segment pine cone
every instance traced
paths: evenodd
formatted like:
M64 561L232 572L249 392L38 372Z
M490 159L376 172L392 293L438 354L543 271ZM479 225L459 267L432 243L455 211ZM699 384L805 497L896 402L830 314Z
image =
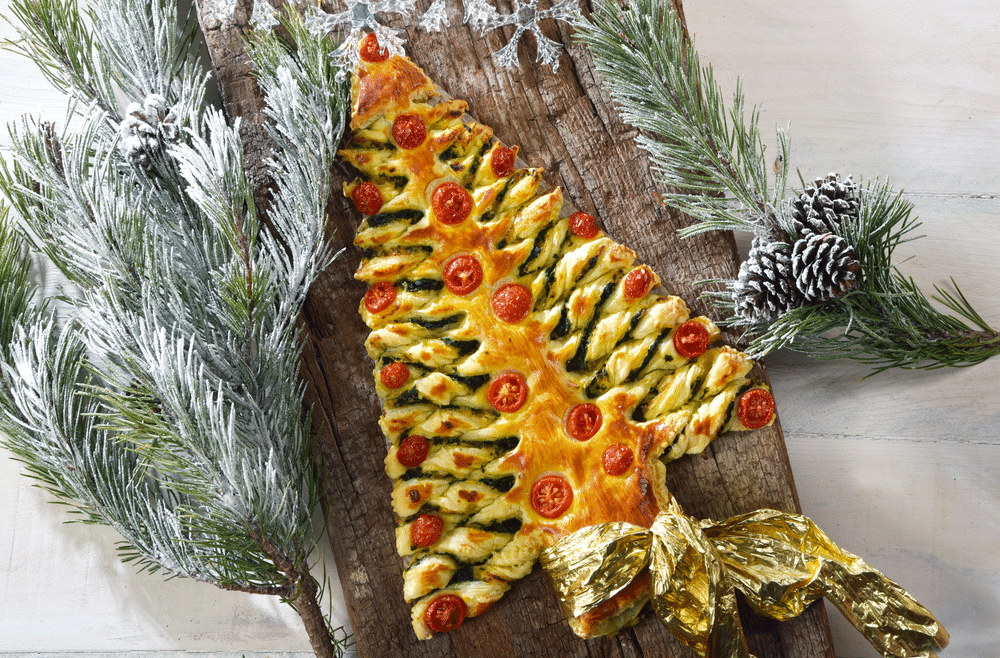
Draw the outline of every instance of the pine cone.
M841 237L830 233L818 234L813 233L795 242L791 252L791 271L795 286L806 302L822 302L843 296L855 286L856 275L860 268L852 247Z
M754 238L747 260L742 263L738 277L733 288L733 296L735 311L738 316L754 322L773 319L802 303L802 296L796 287L792 278L791 255L791 248L787 243Z
M857 194L858 187L849 176L842 181L839 174L831 173L824 178L816 178L812 185L807 186L792 203L792 216L797 238L803 238L810 234L837 233L840 225L847 221L856 221L859 215L859 202Z
M174 142L180 137L180 127L177 122L177 115L174 109L167 106L166 99L158 94L152 94L145 99L143 104L131 103L126 110L126 116L119 127L123 136L122 145L126 159L133 165L147 170L152 164L152 154L160 150L164 142Z

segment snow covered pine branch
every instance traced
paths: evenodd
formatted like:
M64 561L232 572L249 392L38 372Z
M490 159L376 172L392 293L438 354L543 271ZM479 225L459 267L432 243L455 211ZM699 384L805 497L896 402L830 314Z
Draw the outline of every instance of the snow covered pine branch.
M310 284L334 257L325 243L325 210L333 152L342 132L347 92L336 80L330 56L337 44L314 36L293 20L287 26L297 45L294 53L271 34L260 35L250 47L275 149L266 165L273 186L265 223L247 175L237 119L231 122L204 102L209 78L198 66L194 16L180 16L170 0L97 0L86 17L73 0L15 0L11 7L20 39L7 45L29 57L72 104L62 126L26 118L11 129L14 159L0 170L0 189L20 219L0 222L0 404L5 444L44 488L76 509L83 521L110 525L122 535L121 556L143 569L194 578L227 589L280 596L301 615L317 656L338 656L346 641L328 622L320 606L324 586L310 574L318 537L313 525L320 492L310 449L310 419L302 413L303 387L299 374L300 337L294 324ZM34 258L47 258L76 286L59 315L51 298L35 303L29 273ZM120 96L131 102L123 112L113 100Z

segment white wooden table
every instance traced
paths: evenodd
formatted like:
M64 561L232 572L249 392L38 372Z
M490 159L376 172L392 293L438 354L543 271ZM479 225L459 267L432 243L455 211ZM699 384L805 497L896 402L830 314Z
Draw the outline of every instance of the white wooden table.
M955 278L973 305L994 327L1000 327L1000 267L995 254L1000 237L1000 10L993 0L960 0L954 3L907 0L824 2L796 0L730 0L723 2L687 2L685 11L703 62L712 64L723 87L730 90L741 75L749 103L761 105L764 130L791 123L792 164L807 179L834 171L861 179L886 176L914 202L926 237L900 249L913 258L901 266L926 290ZM891 372L865 379L866 367L844 362L822 363L780 352L767 358L803 510L840 544L900 583L938 616L953 638L943 657L996 658L1000 634L1000 357L972 368L921 372ZM207 585L140 574L116 560L112 531L65 522L67 514L20 474L20 465L0 457L0 658L99 656L162 658L197 652L202 656L301 657L312 655L296 615L268 598L222 592ZM29 63L0 52L0 119L4 124L27 112L60 121L63 103ZM876 657L876 653L829 607L839 657ZM342 602L334 601L334 617L347 624ZM10 145L4 130L0 148Z

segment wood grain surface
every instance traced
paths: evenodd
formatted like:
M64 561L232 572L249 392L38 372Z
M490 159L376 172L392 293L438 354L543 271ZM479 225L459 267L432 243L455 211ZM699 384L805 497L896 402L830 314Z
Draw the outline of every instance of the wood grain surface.
M402 560L394 553L395 524L390 502L391 482L383 473L384 441L377 423L380 407L363 343L368 331L355 311L366 287L352 278L361 254L350 245L360 217L341 195L334 194L329 206L336 229L332 239L346 251L312 288L303 317L310 332L302 367L310 386L307 396L320 431L320 453L326 469L326 497L331 540L361 656L591 656L688 656L692 652L678 643L651 617L618 637L583 641L572 634L540 569L516 585L489 612L448 633L417 643L410 627L410 609L401 596ZM698 312L712 314L700 300L695 281L734 275L738 263L733 236L721 233L680 241L675 234L688 220L661 207L645 155L634 145L634 132L619 121L611 102L595 76L588 52L572 43L563 26L548 25L547 36L569 45L556 73L530 65L515 72L496 69L490 54L501 35L480 39L465 25L431 35L406 34L409 54L449 95L469 100L472 115L492 128L503 143L520 145L520 155L530 165L544 167L548 184L562 186L569 204L595 214L611 236L636 250L662 277L664 290L681 296ZM797 511L799 507L779 423L763 431L722 437L701 457L683 459L669 466L668 486L689 514L719 519L763 507ZM782 625L745 615L744 622L752 652L761 657L814 657L834 655L822 605L815 606L799 619Z

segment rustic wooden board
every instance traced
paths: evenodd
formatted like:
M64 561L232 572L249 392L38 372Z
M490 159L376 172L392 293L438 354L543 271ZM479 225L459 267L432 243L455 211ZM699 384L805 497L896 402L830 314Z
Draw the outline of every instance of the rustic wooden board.
M395 554L389 479L383 473L384 440L377 424L380 407L363 341L368 332L355 310L366 288L352 278L361 256L350 244L360 215L336 192L330 202L334 243L347 249L311 290L304 316L309 335L302 366L310 385L307 395L319 433L318 449L326 470L325 495L331 540L361 656L592 656L689 656L692 652L678 643L651 617L617 638L583 641L572 634L540 569L516 585L493 609L452 632L418 643L410 627L409 608L401 594L402 560ZM529 64L534 44L522 45L522 67L516 71L498 70L490 56L512 34L498 31L482 39L452 14L452 28L438 35L407 30L408 53L450 95L468 100L476 119L493 127L500 141L519 145L525 162L545 168L548 183L562 186L568 203L596 215L610 235L631 247L661 275L666 291L682 296L697 312L711 314L694 282L715 277L732 276L738 263L733 236L720 233L680 242L675 233L689 220L659 206L646 155L633 144L634 131L621 123L595 75L588 52L571 41L568 26L543 25L548 36L569 45L557 73ZM669 466L668 485L690 515L721 518L763 507L797 511L799 506L779 423L769 429L720 439L700 458L686 458ZM816 604L796 621L780 624L743 615L751 649L758 657L833 657L824 608Z

